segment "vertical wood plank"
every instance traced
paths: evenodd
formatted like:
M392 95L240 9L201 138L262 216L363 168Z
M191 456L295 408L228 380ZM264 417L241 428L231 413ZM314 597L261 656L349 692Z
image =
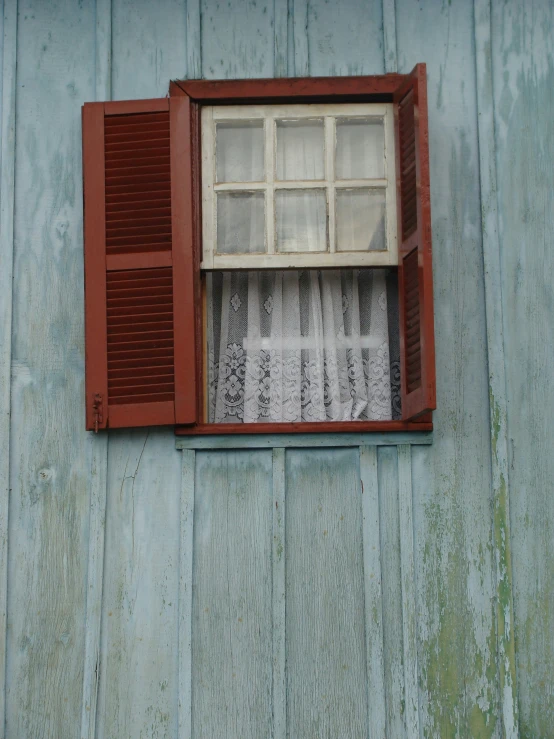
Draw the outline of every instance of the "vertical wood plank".
M98 436L90 434L87 440L87 458L90 464L90 499L89 522L88 563L86 601L82 708L81 719L81 739L94 739L95 735L97 702L100 672L100 646L103 581L106 499L107 483L107 457L108 439L105 434Z
M185 0L186 12L186 77L190 79L200 79L202 75L201 27L201 0Z
M16 109L17 2L0 3L0 64L2 80L0 85L0 250L2 267L0 271L0 486L0 737L4 737L6 710L6 657L8 542L8 515L10 488L10 448L12 325L14 224L15 135Z
M152 736L173 737L178 735L179 627L180 494L182 474L182 457L175 449L172 431L164 429L110 431L105 547L104 593L102 606L101 665L97 725L98 738Z
M286 662L285 639L285 519L285 449L276 447L273 451L273 502L272 506L273 526L272 551L272 593L273 615L272 630L273 658L273 739L286 739L286 678L285 674Z
M178 630L179 677L178 682L178 739L191 739L192 735L192 594L193 572L193 536L195 485L195 451L183 450L180 519L180 557L179 561Z
M415 592L416 588L414 558L414 544L412 506L413 502L411 458L411 445L401 445L397 447L398 461L398 486L399 508L402 599L403 653L404 675L404 719L407 739L415 739L420 736L419 725L418 675L417 656L417 618Z
M320 1L299 3L295 0L295 40L299 35L300 47L295 42L295 50L299 52L297 63L301 74L308 73L312 76L328 76L382 74L383 70L383 15L382 0L348 0L348 2L330 2Z
M492 0L490 21L493 84L485 92L493 98L497 197L507 421L504 427L504 397L491 395L493 455L504 456L502 433L507 432L509 475L495 500L494 536L498 578L499 641L509 636L514 627L511 620L509 569L511 556L517 659L519 731L521 737L549 736L554 724L553 676L554 670L554 542L554 467L552 413L554 406L554 384L551 379L554 356L552 215L554 211L554 169L551 162L554 149L554 3L543 0L514 0L508 3ZM514 689L508 681L515 665L505 660L507 704ZM511 531L504 527L511 520ZM509 642L504 644L507 657Z
M100 652L105 530L106 497L107 491L108 435L87 434L87 459L90 470L90 494L88 562L85 625L85 638L83 680L83 691L81 721L81 739L94 739L96 732L97 705L101 656ZM111 90L111 0L96 0L95 47L95 101L110 100Z
M272 735L272 681L273 677L272 616L272 453L265 451L252 451L196 452L193 590L192 727L194 739L225 737L229 739L256 739Z
M14 236L10 481L8 637L7 661L6 732L9 736L79 736L81 725L90 501L90 471L83 415L83 286L80 104L94 97L94 3L45 3L28 0L12 1L4 6L17 13L17 109Z
M235 0L231 2L216 4L211 0L201 0L202 21L201 25L202 41L202 74L207 79L239 78L263 78L272 77L274 72L274 49L275 41L273 23L274 0Z
M274 64L273 77L286 77L288 69L288 0L274 0L274 7L273 11L274 19Z
M112 23L112 95L114 100L137 99L164 97L168 91L169 79L179 79L187 69L188 55L195 47L186 48L188 37L187 7L184 0L113 0ZM195 28L194 5L192 5L191 32Z
M489 381L493 513L492 546L495 556L497 627L498 673L502 731L504 736L510 739L519 735L515 654L515 631L513 601L511 543L509 501L510 503L507 421L506 375L505 371L501 264L498 228L498 197L491 45L491 0L474 0L474 14L479 154L486 316Z
M390 73L397 72L398 67L397 56L396 29L396 13L395 0L382 0L383 22L383 41L384 63L384 69L385 73Z
M293 34L292 38L293 48L294 70L294 77L310 76L309 61L308 34L308 0L293 0L292 5L292 27Z
M358 448L326 450L308 449L286 451L286 643L287 665L287 729L289 737L348 737L352 739L366 739L368 723L363 559L362 508Z
M387 615L383 622L384 642L384 662L386 709L386 737L402 737L405 732L403 713L404 689L403 652L402 591L398 485L398 468L397 451L395 447L379 447L378 452L378 478L379 492L383 613Z
M386 719L383 648L383 613L380 536L379 493L377 459L377 447L360 447L360 473L362 498L365 607L366 653L368 717L368 738L373 739L382 739L386 734Z
M437 379L437 410L434 414L434 443L428 450L412 449L418 616L418 663L421 692L420 719L424 736L497 736L500 729L496 673L496 630L494 566L490 544L492 523L488 376L486 346L485 301L479 191L479 149L476 105L473 3L416 3L411 0L395 0L397 37L398 71L408 73L416 63L424 60L427 64Z
M111 99L112 26L112 0L96 0L95 56L95 101L107 101Z

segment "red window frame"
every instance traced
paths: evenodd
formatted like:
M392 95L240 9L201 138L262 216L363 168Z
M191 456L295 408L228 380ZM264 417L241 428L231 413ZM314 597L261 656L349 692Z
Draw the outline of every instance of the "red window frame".
M409 75L391 74L381 76L225 81L192 80L171 82L168 99L84 104L83 109L83 168L84 190L86 374L86 426L88 430L153 425L174 425L177 434L235 434L399 431L432 430L431 410L436 408L427 104L425 64L418 64ZM203 105L292 103L389 102L394 103L397 162L401 391L404 420L235 424L210 424L203 422L204 394L204 338L201 269L201 189L200 113Z
M410 411L420 406L424 410L413 420L323 422L232 424L220 424L201 422L189 425L176 425L175 433L180 435L287 433L432 431L432 411L435 407L434 327L432 293L431 245L426 85L425 64L418 64L410 75L390 74L375 76L322 78L227 80L222 81L200 80L177 80L170 83L170 96L185 96L190 100L191 120L191 151L193 182L196 355L196 387L202 389L197 395L197 418L203 418L205 388L203 358L203 326L200 265L201 257L201 187L200 112L203 105L366 102L398 102L405 90L414 87L419 93L416 137L423 143L424 152L417 145L414 164L418 172L418 233L402 252L407 253L419 243L419 275L422 345L420 350L424 356L420 390L410 404ZM408 396L405 381L405 372L401 370L403 404ZM401 338L401 365L403 369L406 363L404 343ZM400 164L397 158L398 185L400 189ZM403 281L403 270L400 262L399 277ZM399 229L399 246L402 241Z

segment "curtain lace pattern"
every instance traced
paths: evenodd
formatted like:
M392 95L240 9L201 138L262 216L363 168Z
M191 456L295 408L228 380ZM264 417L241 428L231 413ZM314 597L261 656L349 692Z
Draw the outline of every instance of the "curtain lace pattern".
M396 389L391 384L386 276L384 270L321 270L211 273L207 275L208 338L208 418L211 423L389 420L395 416L394 410Z

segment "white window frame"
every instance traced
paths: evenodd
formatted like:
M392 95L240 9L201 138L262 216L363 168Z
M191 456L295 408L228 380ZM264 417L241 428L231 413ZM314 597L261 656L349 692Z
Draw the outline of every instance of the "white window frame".
M376 267L398 265L395 145L393 103L368 103L364 104L319 104L203 106L201 122L202 169L202 259L201 266L202 270L314 268L337 267ZM275 213L274 194L276 189L325 189L327 197L329 252L275 252L275 219L267 217L268 213ZM386 249L381 251L336 251L336 190L347 188L377 188L385 190L386 234ZM217 233L217 192L248 192L261 191L265 193L265 235L268 251L260 254L216 254L215 241ZM275 175L276 119L324 118L324 143L325 179L305 181L277 181ZM357 117L381 119L384 125L384 149L385 179L334 180L335 163L336 118L353 118ZM216 183L216 123L238 120L262 120L264 125L265 182Z

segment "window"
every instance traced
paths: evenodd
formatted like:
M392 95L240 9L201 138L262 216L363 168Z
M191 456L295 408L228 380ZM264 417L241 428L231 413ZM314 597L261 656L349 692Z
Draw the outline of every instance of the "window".
M174 424L180 433L291 431L429 429L427 413L435 407L435 393L425 67L419 64L410 75L299 80L191 81L172 83L169 99L86 104L83 109L83 141L85 220L86 374L87 429ZM393 324L399 333L401 419L391 419L390 347Z
M206 106L202 109L202 212L203 216L202 269L281 269L397 265L396 197L393 106L389 104L320 105Z

